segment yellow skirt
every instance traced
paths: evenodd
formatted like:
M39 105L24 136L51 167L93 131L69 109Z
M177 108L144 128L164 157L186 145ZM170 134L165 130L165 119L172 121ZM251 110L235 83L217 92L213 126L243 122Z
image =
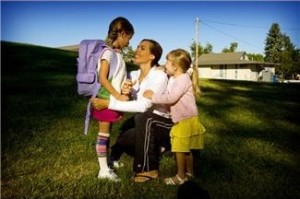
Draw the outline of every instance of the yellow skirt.
M174 125L171 130L170 133L172 149L171 148L172 152L190 152L191 149L203 149L204 147L204 136L205 128L200 122L198 117L196 116L189 118L181 121Z

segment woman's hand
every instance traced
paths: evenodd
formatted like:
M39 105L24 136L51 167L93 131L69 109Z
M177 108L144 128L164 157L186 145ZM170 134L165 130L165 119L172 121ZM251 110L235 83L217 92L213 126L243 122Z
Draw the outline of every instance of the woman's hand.
M98 110L101 110L105 108L108 108L109 102L109 100L97 98L91 98L90 100L93 107L94 108Z
M152 90L147 90L143 93L143 97L147 98L151 100L153 95L154 94Z
M131 80L130 79L126 79L121 88L121 91L122 95L129 95L131 92L133 84Z

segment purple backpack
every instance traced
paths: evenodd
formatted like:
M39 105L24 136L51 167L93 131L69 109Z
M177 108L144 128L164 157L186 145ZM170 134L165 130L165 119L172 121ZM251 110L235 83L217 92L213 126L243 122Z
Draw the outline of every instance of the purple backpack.
M99 81L97 68L99 59L102 55L105 50L110 50L113 52L113 56L110 65L109 75L108 79L112 77L116 69L117 65L117 57L113 50L105 44L104 40L82 40L79 46L79 56L77 59L77 73L76 77L77 85L77 91L79 95L87 97L96 97L97 94L101 86ZM88 102L86 114L85 123L84 133L87 134L88 128L91 112L91 104L92 103Z

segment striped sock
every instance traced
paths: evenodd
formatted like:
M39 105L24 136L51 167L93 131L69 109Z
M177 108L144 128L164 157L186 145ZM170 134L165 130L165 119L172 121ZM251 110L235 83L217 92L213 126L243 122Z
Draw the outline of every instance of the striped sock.
M96 152L98 157L105 157L107 156L109 139L109 134L107 134L99 132L98 134L96 146Z
M97 153L100 170L99 173L107 173L109 171L109 167L107 161L108 144L109 142L109 134L107 134L99 132L98 134L96 148L96 153Z

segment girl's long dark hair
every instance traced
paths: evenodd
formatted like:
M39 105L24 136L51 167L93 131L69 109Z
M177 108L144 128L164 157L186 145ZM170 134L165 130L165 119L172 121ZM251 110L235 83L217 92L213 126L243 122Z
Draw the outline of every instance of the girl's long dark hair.
M107 37L105 41L107 45L113 48L113 44L114 42L117 38L119 33L123 31L127 34L131 34L132 35L134 34L134 30L133 26L129 21L129 20L123 17L117 17L110 23L108 32Z

